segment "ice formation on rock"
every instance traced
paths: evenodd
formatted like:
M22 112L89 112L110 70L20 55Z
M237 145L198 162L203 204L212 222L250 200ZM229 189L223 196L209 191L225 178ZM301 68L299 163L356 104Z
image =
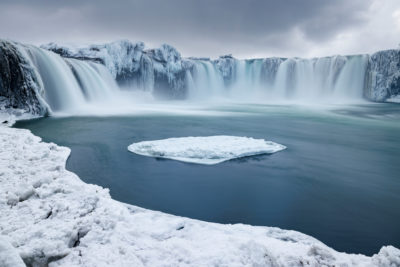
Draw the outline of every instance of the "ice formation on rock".
M371 55L369 61L366 79L366 86L365 93L367 98L377 101L383 101L390 98L395 98L400 96L400 50L392 50L380 51Z

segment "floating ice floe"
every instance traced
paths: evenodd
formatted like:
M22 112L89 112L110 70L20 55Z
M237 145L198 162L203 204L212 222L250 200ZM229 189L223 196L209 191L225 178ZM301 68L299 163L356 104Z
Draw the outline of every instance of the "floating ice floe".
M229 136L224 136L219 136L170 138L161 140L149 141L134 143L128 146L128 150L134 153L145 156L161 158L166 158L186 162L211 165L223 162L232 159L255 155L275 153L286 148L285 146L271 141L267 141L263 139L257 139L245 137Z

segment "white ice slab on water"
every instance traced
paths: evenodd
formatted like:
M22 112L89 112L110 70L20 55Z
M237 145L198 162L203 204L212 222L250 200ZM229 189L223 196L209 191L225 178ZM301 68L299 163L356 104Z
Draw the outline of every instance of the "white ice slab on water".
M256 139L247 137L229 136L222 136L192 137L169 138L161 140L149 141L134 143L128 146L128 150L137 154L151 157L166 158L186 162L211 165L237 158L263 154L271 154L282 150L286 148L285 146L271 141L267 141L263 139Z

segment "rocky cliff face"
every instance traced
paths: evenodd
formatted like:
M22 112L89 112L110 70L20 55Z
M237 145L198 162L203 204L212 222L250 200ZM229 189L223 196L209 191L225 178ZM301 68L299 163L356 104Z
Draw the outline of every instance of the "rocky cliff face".
M31 65L28 61L27 56L23 56L24 50L19 49L20 45L13 42L0 40L0 105L6 108L21 109L32 114L43 115L47 113L47 106L42 98L43 90L34 68Z
M384 51L380 51L370 56L368 65L366 78L365 85L365 95L368 99L381 102L391 98L395 98L396 96L400 95L400 50L388 50Z

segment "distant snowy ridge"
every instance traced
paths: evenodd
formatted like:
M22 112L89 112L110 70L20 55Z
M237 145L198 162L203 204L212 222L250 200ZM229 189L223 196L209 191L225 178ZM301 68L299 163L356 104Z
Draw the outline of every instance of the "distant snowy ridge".
M277 91L281 91L277 96L302 97L319 97L324 94L328 98L347 96L352 97L363 97L370 100L381 102L400 93L400 50L394 50L380 51L371 55L337 56L307 59L295 58L274 58L239 60L230 55L222 56L215 60L204 58L182 58L179 52L171 46L163 44L160 48L146 50L142 42L134 43L124 40L101 45L91 45L79 48L52 43L40 46L66 57L70 57L101 62L106 65L111 72L121 84L134 84L139 87L154 91L164 97L179 98L187 98L194 91L207 91L203 94L211 94L224 84L226 88L235 87L261 87L261 91L267 91L267 97L276 96ZM196 75L201 80L209 80L206 82L196 82ZM360 61L357 66L356 60ZM347 92L352 90L356 93Z
M271 154L285 149L286 147L280 144L260 139L255 139L246 137L228 136L207 136L205 137L190 137L170 138L161 140L149 141L144 141L132 144L128 146L128 150L134 153L141 155L160 158L166 158L185 162L212 165L232 159L263 154Z
M0 267L31 266L84 266L88 267L115 266L400 266L400 250L391 246L382 247L378 254L369 257L362 255L348 254L335 251L314 238L295 231L284 230L272 227L261 227L238 224L232 225L225 225L200 221L166 214L129 205L111 199L108 190L95 185L85 184L73 173L66 170L65 165L71 150L52 143L45 143L27 130L11 128L1 124L0 132ZM6 114L0 114L0 121L13 119Z

